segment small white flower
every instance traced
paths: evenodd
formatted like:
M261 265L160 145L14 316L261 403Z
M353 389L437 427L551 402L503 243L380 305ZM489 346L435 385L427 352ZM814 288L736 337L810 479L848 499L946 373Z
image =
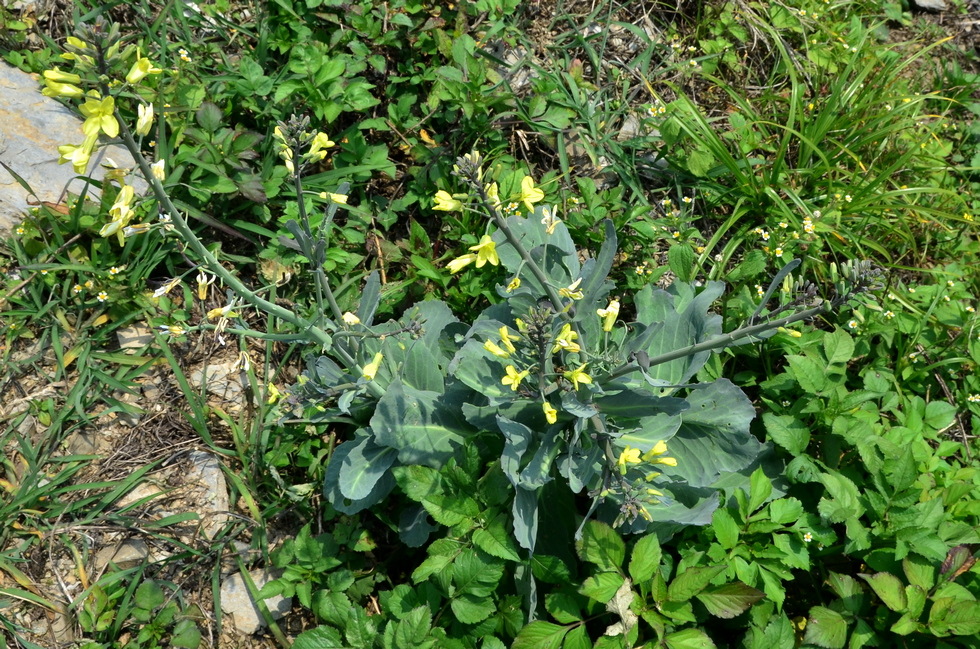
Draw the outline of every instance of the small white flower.
M890 310L884 312L884 317L891 319L895 316L894 312Z
M103 303L107 301L109 297L107 293L105 291L101 291L97 294L97 298L100 303Z
M848 327L852 329L856 329L858 326L858 321L853 319L848 322Z
M803 536L803 538L804 542L808 543L812 541L813 537L811 533L810 532L806 532Z

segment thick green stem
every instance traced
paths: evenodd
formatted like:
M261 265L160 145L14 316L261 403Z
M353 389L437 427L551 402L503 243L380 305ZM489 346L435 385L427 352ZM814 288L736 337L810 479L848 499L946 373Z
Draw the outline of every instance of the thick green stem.
M811 318L828 311L831 307L831 303L827 302L822 305L773 321L738 329L729 333L711 339L707 341L676 350L672 352L651 358L648 365L650 367L697 354L706 351L723 348L731 345L738 340ZM607 379L611 380L641 369L637 362L632 362L618 368L610 373Z

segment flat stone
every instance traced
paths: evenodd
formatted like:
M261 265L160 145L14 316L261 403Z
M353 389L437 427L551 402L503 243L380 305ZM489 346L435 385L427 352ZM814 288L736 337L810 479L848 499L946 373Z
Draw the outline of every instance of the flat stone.
M251 597L241 573L235 573L223 581L220 590L220 603L222 611L231 616L237 630L242 633L251 635L265 626L265 622L255 602ZM280 619L292 609L292 598L287 598L277 595L263 601L274 619ZM256 569L248 572L258 591L270 581L278 578L282 574L281 570Z
M912 0L912 5L913 7L922 11L937 13L943 12L947 10L947 5L945 0Z
M0 141L0 159L29 184L38 198L33 198L4 168L0 166L0 234L7 236L30 208L37 206L36 200L58 204L66 187L78 195L84 190L84 180L72 180L77 177L70 163L58 165L58 146L68 144L80 145L84 137L81 127L82 121L74 112L53 98L42 95L39 75L28 74L4 62L0 62ZM107 171L99 166L98 161L110 156L120 168L136 166L132 157L123 147L111 146L95 152L88 170L92 178L101 180ZM147 187L146 183L141 179L133 184L141 194ZM88 187L92 196L98 196L97 188Z
M207 538L213 538L229 519L228 513L230 506L229 496L221 465L217 458L212 454L199 451L193 451L187 455L192 465L186 477L186 484L195 484L202 487L204 492L200 500L194 499L197 510L202 520L202 529Z
M117 338L120 348L128 353L134 353L153 343L155 339L152 330L148 327L144 325L134 325L116 331Z

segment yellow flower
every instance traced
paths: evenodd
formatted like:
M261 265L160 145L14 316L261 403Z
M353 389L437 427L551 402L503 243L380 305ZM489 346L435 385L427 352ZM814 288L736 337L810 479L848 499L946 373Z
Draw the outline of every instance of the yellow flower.
M584 295L582 291L578 289L582 279L580 278L567 287L559 289L559 294L563 297L575 300L583 299Z
M485 188L487 195L490 200L493 207L499 207L500 205L498 184L494 181L493 183L486 185Z
M543 409L546 419L547 423L552 424L556 423L557 419L557 410L546 400L542 405Z
M231 370L233 371L248 372L251 367L251 359L246 351L240 351L239 355Z
M495 266L499 264L499 259L495 249L495 243L489 235L483 235L480 241L477 245L469 247L469 250L477 253L476 267L481 269L487 262Z
M381 363L383 356L381 352L375 353L375 355L371 363L364 366L362 374L365 379L370 380L374 380Z
M52 70L44 71L44 79L46 87L42 91L43 96L56 97L63 97L76 98L84 95L84 91L79 87L73 84L79 83L81 79L78 75L61 72L57 67Z
M173 278L169 280L162 285L153 293L153 297L156 298L162 297L162 296L167 294L177 286L181 284L181 278Z
M75 173L80 174L85 173L90 157L90 153L85 146L63 145L58 147L58 151L60 155L58 162L62 164L66 162L72 162Z
M320 198L325 200L329 198L332 202L340 204L348 204L348 195L335 193L321 192L319 195Z
M522 380L529 375L529 370L525 370L518 373L513 365L508 365L506 368L507 375L500 381L504 385L510 385L512 390L516 392Z
M456 211L461 210L463 206L462 202L456 199L447 192L443 190L439 190L435 196L435 200L436 204L433 209L439 211Z
M516 277L508 284L506 290L508 293L513 291L520 287L521 283L520 278Z
M654 464L661 464L676 467L677 463L676 459L671 457L659 457L667 452L667 445L665 441L661 440L652 448L648 452L644 454L642 459L646 462Z
M578 337L577 331L572 330L570 323L566 323L560 331L556 339L552 350L552 354L557 353L561 348L570 353L578 353L581 348L575 341Z
M160 181L164 181L166 177L165 166L165 160L162 159L152 164L151 163L151 168L153 176Z
M279 399L281 397L281 393L273 383L268 383L268 391L267 404L272 405L276 403Z
M356 325L361 322L359 318L353 313L348 311L343 314L342 318L345 323L350 326Z
M196 278L198 299L204 301L207 297L208 289L210 285L214 283L216 277L212 275L210 276L201 270Z
M521 184L521 195L520 199L526 206L528 210L534 210L533 203L540 202L544 197L544 192L540 189L534 187L534 180L529 176L525 176Z
M620 304L617 299L613 299L605 309L598 309L597 314L603 318L603 330L607 332L611 331L620 310Z
M326 155L326 151L324 149L334 146L335 142L331 141L328 135L319 131L313 141L308 155L311 160L316 161L323 160Z
M475 254L465 254L449 262L448 267L451 273L454 274L460 271L471 263L477 260L478 256Z
M118 137L119 126L114 115L114 99L111 95L103 99L89 98L79 109L86 118L83 124L83 130L88 137L101 131L112 138Z
M81 77L76 74L63 72L57 66L50 70L46 70L42 73L46 81L53 81L57 83L78 84L81 82Z
M621 453L618 459L618 465L620 469L624 474L628 464L637 464L641 462L641 450L627 446Z
M511 354L516 353L516 349L512 343L512 341L516 341L521 338L518 336L514 336L510 334L506 325L503 325L499 331L503 344Z
M491 340L487 340L484 344L484 348L492 354L500 358L509 358L510 353L504 350Z
M543 210L544 216L540 222L546 227L546 233L549 235L553 234L556 227L561 221L557 216L557 207L548 208L546 206Z
M592 384L592 378L584 371L588 363L586 363L573 370L564 372L563 376L567 379L573 382L575 389L578 390L580 383L585 384Z
M233 318L238 317L239 314L233 310L235 305L228 305L224 307L219 307L211 310L206 314L207 319L226 318Z
M163 71L159 68L153 67L152 63L147 57L139 57L126 76L126 81L131 84L137 83L150 74L158 74Z
M135 130L138 135L143 136L148 135L151 129L154 115L153 104L144 105L139 103L138 108L138 117Z

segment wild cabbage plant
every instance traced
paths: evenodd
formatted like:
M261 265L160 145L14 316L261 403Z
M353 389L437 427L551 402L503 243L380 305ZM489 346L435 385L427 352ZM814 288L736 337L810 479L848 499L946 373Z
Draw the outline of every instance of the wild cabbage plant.
M742 486L771 450L749 432L755 410L746 395L730 381L692 382L714 349L759 339L841 304L872 287L877 273L864 263L844 265L834 298L823 303L812 285L792 281L793 262L779 272L746 325L726 335L710 307L725 289L720 281L698 286L678 282L666 291L647 286L632 297L636 310L627 317L608 277L617 252L617 235L610 220L603 223L605 241L595 257L577 249L556 208L540 205L543 195L529 176L520 187L526 214L507 214L478 152L459 157L454 171L463 193L436 195L437 210L477 210L487 218L479 243L448 265L452 271L502 265L510 279L496 288L501 300L464 323L440 300L423 301L407 309L398 320L374 322L382 286L377 272L367 277L357 310L343 313L324 270L333 218L346 202L345 187L318 196L326 204L324 218L313 229L304 199L298 201L298 219L287 224L298 248L309 262L315 284L316 316L308 319L260 296L214 258L167 196L164 163L149 164L120 113L116 99L140 104L135 137L149 134L153 119L146 79L163 71L132 48L120 51L118 30L98 21L69 39L69 59L76 70L46 74L49 94L84 100L84 144L62 146L62 159L84 173L100 132L121 139L136 159L164 218L154 223L133 223L135 191L123 181L102 235L124 240L158 228L183 240L186 255L229 289L229 304L207 314L219 323L162 327L169 336L200 328L268 338L282 335L248 330L241 318L243 307L255 307L295 327L295 335L319 348L292 394L319 421L349 423L353 438L338 445L325 476L324 494L341 512L354 513L382 502L394 489L393 467L412 465L442 466L463 445L474 445L493 454L513 488L513 529L518 543L532 554L538 537L542 488L553 480L590 499L592 514L635 532L650 528L667 533L681 526L708 524L722 494ZM303 173L324 159L333 144L325 133L309 130L309 120L294 118L274 130L281 157L301 198ZM421 545L431 530L421 505L402 513L398 528L406 544ZM781 285L784 304L769 313L764 308Z

